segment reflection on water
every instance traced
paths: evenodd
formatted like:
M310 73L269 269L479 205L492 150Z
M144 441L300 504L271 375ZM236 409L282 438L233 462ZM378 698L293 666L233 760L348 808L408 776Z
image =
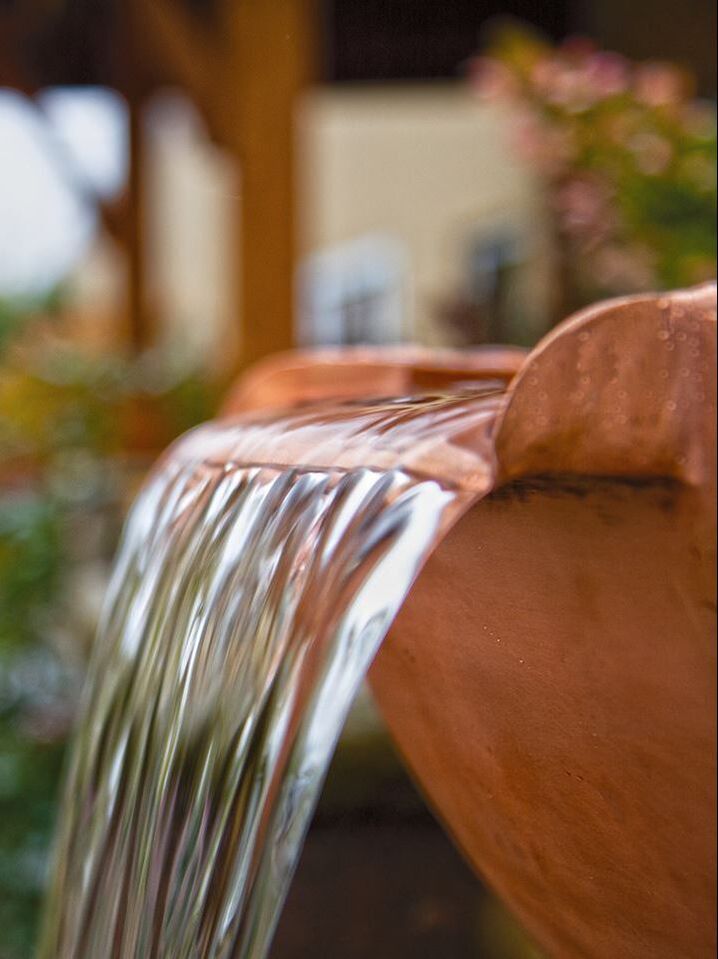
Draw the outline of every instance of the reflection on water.
M181 441L153 476L133 509L115 571L69 775L41 956L45 959L264 957L336 741L357 688L429 549L450 523L490 482L491 464L479 453L502 397L494 388L472 393L325 411L304 410L276 421L259 416L243 423L202 427Z

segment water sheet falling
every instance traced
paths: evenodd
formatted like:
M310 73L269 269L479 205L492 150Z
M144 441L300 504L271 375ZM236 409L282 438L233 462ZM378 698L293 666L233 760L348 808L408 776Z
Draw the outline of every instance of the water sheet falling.
M336 741L353 698L398 609L431 548L469 504L489 488L493 473L488 436L503 394L487 386L464 394L299 412L272 419L259 416L203 427L181 440L156 469L131 512L109 592L68 775L40 958L46 959L258 959L265 956Z

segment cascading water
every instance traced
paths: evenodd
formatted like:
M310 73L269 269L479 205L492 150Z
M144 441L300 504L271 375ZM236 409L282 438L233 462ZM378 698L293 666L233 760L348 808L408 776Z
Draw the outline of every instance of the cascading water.
M432 546L468 505L489 488L493 475L488 436L503 397L496 384L456 395L296 412L276 419L257 417L203 427L181 440L154 472L131 513L114 573L68 775L40 957L46 959L258 959L265 956L336 741L353 698L398 609ZM441 469L447 444L452 445L452 476Z

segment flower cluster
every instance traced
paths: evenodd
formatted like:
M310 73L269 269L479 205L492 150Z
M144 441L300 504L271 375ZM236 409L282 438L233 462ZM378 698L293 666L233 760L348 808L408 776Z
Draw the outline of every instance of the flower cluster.
M570 40L555 49L515 28L501 36L489 54L473 61L471 79L482 98L511 105L516 147L545 183L574 305L600 295L690 284L716 275L716 126L714 109L696 100L691 76L676 66L658 63L635 64L616 54L599 50L588 40Z

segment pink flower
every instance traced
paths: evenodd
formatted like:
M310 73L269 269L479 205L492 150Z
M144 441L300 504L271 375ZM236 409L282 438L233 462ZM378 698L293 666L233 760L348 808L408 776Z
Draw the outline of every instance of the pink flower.
M521 92L517 79L510 69L498 60L488 57L476 57L470 64L470 80L471 84L481 97L490 101L496 101L510 98Z
M555 195L555 206L562 229L568 234L581 238L592 246L606 238L616 228L615 216L611 204L611 192L607 185L595 177L584 176L572 178L563 184Z
M571 133L568 129L553 126L542 121L536 113L529 109L518 109L513 112L514 124L514 142L517 150L528 164L534 167L541 175L551 178L561 175L575 156L575 147Z
M538 95L549 102L575 113L588 109L600 100L626 92L629 86L630 72L626 59L611 53L593 53L579 61L571 61L548 57L536 64L532 72L531 80Z
M552 57L546 57L535 64L531 72L531 81L537 93L543 98L551 98L560 84L565 68L558 60Z
M622 94L627 91L630 79L630 69L627 60L620 55L608 52L600 52L592 54L586 65L585 74L588 85L601 99Z
M680 103L684 98L686 93L684 76L679 69L668 64L656 63L646 63L639 66L635 71L634 88L637 99L645 105L651 107L671 106Z
M637 292L652 289L656 282L655 272L651 257L648 251L638 247L606 246L594 252L590 268L590 273L597 284L607 290L618 292Z
M562 107L572 112L581 112L590 106L593 99L585 81L584 75L581 69L573 66L559 65L551 89L547 91L546 98L549 102L557 106Z

